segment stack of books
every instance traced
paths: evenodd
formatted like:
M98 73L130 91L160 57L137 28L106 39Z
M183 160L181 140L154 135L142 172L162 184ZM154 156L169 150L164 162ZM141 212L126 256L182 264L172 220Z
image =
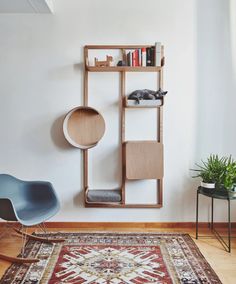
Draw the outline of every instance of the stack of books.
M164 57L163 50L163 49L160 42L156 42L154 46L127 51L126 58L126 65L135 67L142 66L161 66L162 64L162 58Z

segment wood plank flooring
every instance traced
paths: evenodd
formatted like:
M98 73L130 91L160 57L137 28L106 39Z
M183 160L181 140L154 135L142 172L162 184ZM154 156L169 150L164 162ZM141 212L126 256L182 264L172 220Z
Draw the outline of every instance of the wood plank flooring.
M140 228L128 228L124 226L119 227L111 223L110 225L106 224L98 225L98 222L95 227L93 223L91 227L87 226L84 228L51 228L51 227L47 230L54 231L65 231L69 232L90 231L110 231L149 232L182 232L190 234L194 241L197 245L204 256L210 264L217 274L221 280L223 284L236 284L236 238L232 238L232 252L230 253L226 252L223 248L219 241L213 238L201 238L197 240L195 238L195 228L150 228L146 229ZM15 235L10 237L6 235L0 241L0 253L4 253L9 255L16 256L19 252L21 245L21 238ZM10 264L6 261L0 261L0 279ZM205 228L200 228L200 234L205 236L210 234L209 230ZM221 228L220 231L222 233L226 233L225 229ZM236 234L236 230L234 227L233 231L234 237ZM4 229L0 228L0 233Z

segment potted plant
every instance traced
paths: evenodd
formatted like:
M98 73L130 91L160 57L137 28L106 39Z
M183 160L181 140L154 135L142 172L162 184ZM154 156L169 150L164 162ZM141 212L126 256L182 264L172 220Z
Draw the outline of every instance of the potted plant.
M201 185L203 188L208 188L213 189L221 184L223 180L225 172L225 166L228 158L226 157L219 158L219 156L217 155L211 154L207 159L206 161L202 161L202 164L197 164L195 165L199 168L195 169L191 169L197 173L193 178L197 177L201 177L202 178Z
M236 181L236 161L230 156L227 160L225 166L224 173L222 176L222 184L223 189L233 192L235 191Z

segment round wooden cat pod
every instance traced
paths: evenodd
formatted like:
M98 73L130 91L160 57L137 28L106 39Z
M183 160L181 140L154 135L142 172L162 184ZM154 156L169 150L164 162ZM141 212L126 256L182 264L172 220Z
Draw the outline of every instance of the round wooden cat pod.
M81 106L73 109L67 114L64 120L63 125L63 129L64 135L67 141L73 146L77 148L84 149L88 149L93 147L97 145L97 144L103 136L105 131L105 123L104 119L100 113L96 109L86 106Z

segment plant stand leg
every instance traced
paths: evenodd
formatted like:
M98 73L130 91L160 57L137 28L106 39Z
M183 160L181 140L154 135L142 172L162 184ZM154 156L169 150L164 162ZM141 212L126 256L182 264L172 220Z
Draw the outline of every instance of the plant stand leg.
M199 199L199 194L197 191L196 205L196 239L198 239L198 213Z
M230 199L228 199L228 251L230 254L231 250L231 220L230 216L231 218L230 214L231 216L230 207Z
M213 230L214 226L213 227L214 221L214 198L212 197L211 212L211 230Z

